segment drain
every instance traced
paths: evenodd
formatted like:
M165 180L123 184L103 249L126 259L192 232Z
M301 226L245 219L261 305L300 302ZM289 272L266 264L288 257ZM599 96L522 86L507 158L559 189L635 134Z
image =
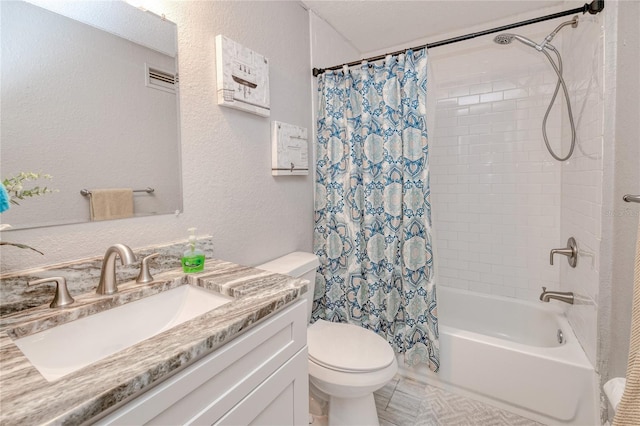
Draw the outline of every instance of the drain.
M561 329L558 329L557 332L557 339L559 344L563 344L564 342L564 337L563 333Z

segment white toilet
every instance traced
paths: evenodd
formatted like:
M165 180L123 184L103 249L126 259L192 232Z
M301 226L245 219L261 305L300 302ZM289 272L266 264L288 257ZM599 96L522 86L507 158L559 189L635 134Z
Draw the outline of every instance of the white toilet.
M307 337L309 356L309 375L312 394L318 395L313 386L325 394L320 396L328 399L329 405L328 420L329 426L374 425L379 424L373 396L373 392L381 388L394 377L398 369L394 351L386 341L375 333L355 325L318 320L308 327ZM315 272L319 262L317 256L311 253L295 252L256 267L264 270L310 280L309 290L304 296L308 301L308 320L311 316L315 280Z

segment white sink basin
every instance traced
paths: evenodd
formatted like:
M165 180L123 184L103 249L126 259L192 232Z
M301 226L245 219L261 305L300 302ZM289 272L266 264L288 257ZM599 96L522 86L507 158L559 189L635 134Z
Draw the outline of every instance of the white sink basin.
M203 314L215 308L230 302L232 298L189 285L182 286L58 326L14 341L36 369L49 381L54 381L99 360Z

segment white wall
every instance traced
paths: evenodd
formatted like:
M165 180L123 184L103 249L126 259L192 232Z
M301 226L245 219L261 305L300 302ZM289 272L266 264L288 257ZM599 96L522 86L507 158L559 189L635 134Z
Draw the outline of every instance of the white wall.
M351 62L360 58L360 52L351 44L328 23L309 10L311 49L311 57L312 67L319 68L331 67L343 63Z
M636 229L640 215L640 204L624 203L621 198L624 194L640 195L640 97L640 30L638 24L640 20L640 2L620 2L618 15L617 64L616 71L617 96L615 112L616 119L615 139L606 142L615 142L615 184L613 194L613 208L608 213L614 218L614 247L612 251L612 268L613 272L611 313L612 317L610 328L602 331L604 337L611 336L610 354L604 358L610 361L608 377L621 376L626 371L629 340L633 287L633 277L634 257L637 234Z
M621 201L624 194L640 194L640 105L640 30L637 24L640 20L640 2L618 2L613 4L607 3L609 8L605 23L606 39L606 63L605 76L606 94L604 151L605 155L605 184L603 190L603 234L601 254L601 278L598 297L598 364L603 382L611 378L625 375L629 345L634 261L638 222L640 214L640 205Z
M103 254L113 242L138 247L184 239L187 227L196 226L199 234L212 234L216 257L244 264L256 264L294 250L310 250L313 224L312 176L275 178L271 176L270 119L311 128L311 76L309 46L309 20L307 12L295 2L200 2L156 1L148 8L158 14L164 14L178 25L183 175L184 213L179 216L158 216L106 222L33 229L2 234L3 239L32 245L45 252L45 256L9 247L2 246L2 272ZM215 65L215 38L216 34L223 34L270 58L271 99L271 119L220 107L216 104Z

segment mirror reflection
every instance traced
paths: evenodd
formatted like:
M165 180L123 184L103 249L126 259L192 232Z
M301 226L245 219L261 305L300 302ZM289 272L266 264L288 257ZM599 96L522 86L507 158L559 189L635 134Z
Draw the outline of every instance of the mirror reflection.
M2 55L0 145L0 176L3 180L25 172L52 175L51 180L26 182L25 188L44 184L54 192L22 200L3 213L0 220L16 229L100 220L172 213L182 209L179 130L179 96L177 80L176 24L122 2L43 2L47 9L21 1L2 1L0 5Z

